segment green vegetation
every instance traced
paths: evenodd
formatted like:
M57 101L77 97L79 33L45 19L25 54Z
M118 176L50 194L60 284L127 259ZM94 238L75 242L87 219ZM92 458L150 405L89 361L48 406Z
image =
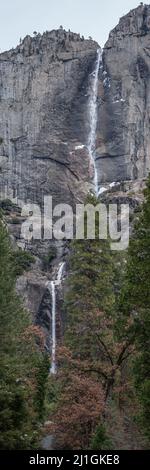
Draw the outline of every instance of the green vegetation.
M35 259L33 255L26 251L22 251L20 248L19 250L12 253L12 260L14 269L14 273L17 277L18 276L22 275L24 271L28 271L33 263L35 262Z
M51 263L55 258L57 255L57 250L55 246L52 246L49 250L46 256L43 257L43 269L45 270L49 270Z
M49 422L45 432L55 437L58 449L85 449L146 448L150 435L150 226L150 177L145 192L145 201L140 210L136 211L134 230L128 252L115 253L111 251L109 240L98 240L98 213L96 217L96 240L74 240L71 244L69 263L70 274L66 283L64 304L65 328L63 345L57 345L57 354L58 370L56 376L51 376L47 382L49 358L45 355L43 345L43 336L40 330L32 325L28 314L23 310L15 293L15 280L17 275L29 268L34 259L29 253L20 251L13 253L10 247L7 232L1 220L0 225L0 289L1 341L1 356L0 371L2 382L0 393L0 431L0 449L23 449L37 447L40 425L44 418ZM50 264L56 255L55 248L50 250L45 261L45 269L49 269ZM97 200L90 196L87 202L96 204ZM86 216L85 218L85 235L86 233Z
M95 433L92 438L91 441L91 449L94 450L100 450L98 449L105 450L109 450L113 448L113 445L110 438L108 436L105 425L100 423L96 429Z
M19 225L20 224L20 220L18 216L17 218L16 215L14 218L14 215L11 219L10 217L9 224L15 225Z
M9 223L20 223L18 215L20 215L21 211L22 210L18 208L16 204L11 201L11 200L7 198L1 201L0 202L0 208L4 216L9 215L12 213L14 213L12 221L10 218Z
M0 393L0 449L29 449L35 447L39 435L40 425L40 421L39 417L44 408L45 394L45 384L47 379L48 369L48 363L45 367L45 357L43 355L43 337L39 329L33 326L29 315L22 307L18 298L15 292L15 277L12 253L7 232L1 220L0 222L0 325L0 335L1 339L0 346L0 374L1 378ZM44 383L43 394L41 397L41 383ZM47 372L43 375L43 367L47 368Z
M141 424L143 424L146 434L150 439L150 178L149 176L145 193L145 199L137 221L135 225L133 237L130 244L128 256L128 262L126 276L126 281L121 300L122 305L121 306L125 316L130 314L134 318L135 344L137 353L134 359L134 370L136 388L141 406L141 411L140 415L141 419Z
M14 206L15 207L11 200L9 199L5 199L1 201L0 200L0 205L1 209L5 210L3 211L7 210L11 210Z
M116 279L121 273L121 269L119 255L114 256L110 248L109 240L99 240L98 233L98 213L96 219L96 239L74 240L71 245L70 266L70 275L68 280L64 306L66 314L66 327L64 341L64 347L57 351L60 370L56 379L60 382L60 393L49 418L55 423L53 432L58 440L60 447L68 448L91 448L91 442L94 446L111 444L105 432L105 426L107 421L104 417L108 402L113 399L116 388L120 386L123 363L132 352L132 345L127 335L123 343L117 337L117 317L116 313L118 297L118 289L116 289ZM96 205L97 201L94 197L88 197L88 202ZM85 234L86 232L86 216L85 218ZM125 325L128 327L128 317ZM119 263L118 268L115 266Z
M149 340L150 336L149 315L150 295L149 290L150 264L150 181L149 179L146 192L146 200L141 211L138 211L138 222L136 222L134 236L127 253L112 253L109 244L109 240L99 240L97 235L96 240L76 240L71 243L70 260L70 275L68 279L64 305L64 309L66 316L66 325L64 339L64 345L57 350L59 369L57 376L57 398L51 398L50 420L54 423L49 430L56 438L59 448L82 449L116 449L116 442L119 448L131 448L138 443L142 448L147 445L144 439L143 430L148 437L150 421L149 410L150 372L149 368L150 360ZM130 423L130 440L126 428L126 421ZM97 203L96 199L88 197L88 202ZM98 214L96 220L96 233L98 233ZM85 234L86 232L86 216L85 218ZM138 420L134 419L139 414Z

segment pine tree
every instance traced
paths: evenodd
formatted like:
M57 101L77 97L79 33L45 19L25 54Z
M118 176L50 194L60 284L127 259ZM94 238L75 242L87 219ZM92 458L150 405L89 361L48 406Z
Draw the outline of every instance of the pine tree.
M133 237L130 243L125 287L124 287L121 300L121 307L123 314L123 321L127 314L134 319L134 325L132 325L132 332L134 332L135 338L135 343L137 354L134 363L134 371L137 389L142 407L142 412L143 422L146 432L150 437L150 175L144 193L146 197L138 217L138 220L135 225Z
M122 313L118 307L119 292L124 274L125 264L122 256L113 254L110 248L109 240L100 240L98 236L98 215L96 221L96 236L95 240L86 239L86 217L85 221L85 240L75 240L71 243L70 266L70 272L67 283L64 307L66 324L64 342L64 347L57 350L58 371L57 380L58 393L57 400L54 404L54 412L49 416L53 424L50 429L63 447L69 444L71 449L74 441L77 448L107 448L113 445L108 436L106 430L109 425L109 418L113 397L118 402L118 397L123 396L128 389L126 384L129 378L128 374L124 372L124 366L134 351L134 346L133 342L135 334L132 327L133 319L127 314L124 321L120 321L120 314L122 319ZM97 413L93 422L92 413L93 402L88 392L88 387L96 390L94 407ZM88 202L97 205L97 200L88 198ZM101 395L101 406L97 397ZM85 394L84 383L87 389Z
M93 450L97 450L102 449L100 450L106 449L104 450L109 449L109 451L112 447L113 449L111 440L108 436L106 428L104 424L103 423L98 425L93 436L92 435L91 444L91 449Z
M113 275L112 256L111 254L108 240L100 240L98 234L98 216L96 213L96 221L95 225L96 231L96 236L95 240L86 239L86 216L85 219L85 240L74 240L71 247L70 266L70 274L68 284L68 290L65 301L65 304L67 308L67 319L69 326L68 334L66 336L66 344L72 347L75 339L75 347L80 354L85 348L85 358L88 350L88 354L92 353L92 348L95 348L95 341L92 334L90 322L90 316L92 315L93 326L98 324L97 315L99 310L107 312L107 315L110 315L113 309L115 299L114 296L112 282L113 284ZM98 201L93 197L89 197L87 202L96 205ZM85 340L83 342L83 335Z
M123 342L117 339L116 332L116 325L117 321L116 312L116 298L118 294L116 296L116 267L114 270L115 258L110 248L109 239L105 240L101 240L98 233L99 227L98 214L96 217L96 236L95 240L90 240L86 238L83 240L75 240L72 244L72 253L70 259L70 273L65 303L67 314L67 325L65 339L65 343L74 353L74 357L83 361L83 367L85 372L90 370L98 376L104 386L106 394L106 400L112 392L115 382L115 377L122 365L128 354L132 353L132 344L128 336L125 336ZM97 204L97 200L93 197L90 202Z
M33 326L29 314L23 309L15 291L15 268L13 265L13 258L8 236L6 229L2 220L0 220L0 317L0 374L1 378L0 393L0 449L26 449L34 446L38 435L39 421L39 412L37 402L37 389L38 391L37 376L39 381L40 373L43 361L43 349L41 333L38 328ZM37 339L41 347L37 347Z

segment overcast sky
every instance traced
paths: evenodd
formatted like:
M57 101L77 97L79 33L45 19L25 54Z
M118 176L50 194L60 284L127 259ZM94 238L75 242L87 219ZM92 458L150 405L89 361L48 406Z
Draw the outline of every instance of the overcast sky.
M74 32L82 33L85 37L92 36L102 47L107 39L110 31L118 22L119 18L125 14L131 9L139 5L138 0L0 0L0 50L4 51L16 46L19 42L20 36L22 39L28 34L32 35L33 31L36 31L42 33L46 30L57 29L61 24L66 29L70 29Z

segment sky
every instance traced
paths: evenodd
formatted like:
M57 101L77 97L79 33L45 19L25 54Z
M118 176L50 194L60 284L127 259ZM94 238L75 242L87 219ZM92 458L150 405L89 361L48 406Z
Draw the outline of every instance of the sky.
M18 45L20 38L24 38L28 34L32 35L34 31L42 33L47 30L57 29L61 24L66 29L72 29L71 30L87 37L91 36L95 40L103 47L108 37L110 30L117 25L120 17L127 13L132 9L138 6L140 2L137 0L0 0L0 51L9 50L9 49Z

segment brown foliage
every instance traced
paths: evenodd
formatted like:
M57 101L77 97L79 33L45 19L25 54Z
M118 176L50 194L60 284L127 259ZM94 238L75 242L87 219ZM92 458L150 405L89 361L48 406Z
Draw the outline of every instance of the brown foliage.
M52 423L50 427L49 431L55 435L55 438L59 448L72 449L84 449L89 447L91 436L100 420L104 409L104 396L101 384L100 384L96 378L84 374L80 368L81 365L78 359L78 370L74 367L74 363L70 351L63 347L59 353L59 359L63 353L64 366L59 373L56 380L61 382L62 390L57 408L50 418Z
M54 423L52 427L56 437L56 441L59 440L59 447L69 449L88 448L90 439L92 433L99 421L103 408L104 403L102 389L98 382L95 381L88 377L84 377L80 375L70 374L69 381L64 387L59 403L57 411L52 418Z
M27 343L25 344L31 344L33 345L33 349L35 348L35 344L38 344L38 349L40 349L42 353L44 350L44 348L45 340L43 332L39 326L36 326L32 324L26 328L23 334L22 339Z

